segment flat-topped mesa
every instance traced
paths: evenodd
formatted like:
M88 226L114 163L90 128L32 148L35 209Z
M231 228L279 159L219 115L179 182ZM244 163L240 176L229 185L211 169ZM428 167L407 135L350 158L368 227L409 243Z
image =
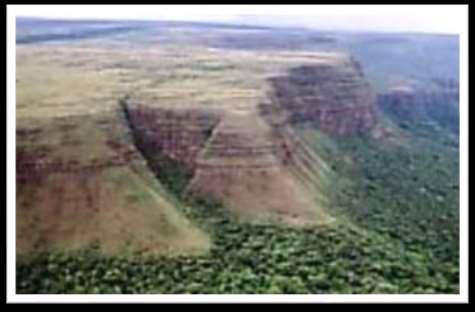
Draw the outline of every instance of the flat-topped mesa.
M327 132L342 135L369 131L374 125L374 96L358 68L346 59L331 60L291 69L287 75L270 79L272 91L269 105L246 105L244 110L224 106L217 114L205 110L153 107L153 105L127 105L128 118L136 138L137 145L152 165L154 172L164 169L154 165L162 155L177 161L176 165L187 168L185 190L187 196L220 202L244 220L275 220L289 224L323 224L332 221L325 209L326 201L325 187L328 173L327 166L311 148L292 129L295 125L308 124L318 127Z
M316 127L329 134L339 135L363 134L370 131L376 124L375 104L375 95L363 75L357 63L351 60L337 64L316 64L302 66L290 69L287 75L275 77L269 79L272 89L269 97L272 103L261 105L261 110L264 116L269 116L283 114L278 110L283 110L285 117L281 122L288 123L292 125L300 125L304 124Z

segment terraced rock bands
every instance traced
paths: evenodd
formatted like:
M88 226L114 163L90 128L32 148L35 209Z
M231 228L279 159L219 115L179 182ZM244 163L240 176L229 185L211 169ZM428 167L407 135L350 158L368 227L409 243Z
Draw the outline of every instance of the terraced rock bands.
M290 70L287 75L271 78L270 82L273 87L270 95L271 104L261 104L261 109L264 115L286 114L282 121L294 125L308 124L332 135L346 135L363 134L368 132L376 125L375 96L368 83L364 78L357 64L351 61L347 64L336 66L324 64L297 67Z
M175 165L186 168L187 183L185 192L188 196L221 202L245 220L281 222L288 224L317 224L330 222L331 218L322 201L315 198L325 198L322 181L328 173L328 168L310 148L293 132L293 127L307 126L316 127L331 135L348 135L364 133L372 129L376 123L374 108L375 98L369 86L355 64L349 61L336 65L322 64L293 68L285 75L269 79L271 90L268 104L250 105L239 110L227 109L212 111L189 109L162 109L139 104L130 98L125 105L138 147L150 161L155 172L159 173L169 162L160 163L163 156L175 161Z

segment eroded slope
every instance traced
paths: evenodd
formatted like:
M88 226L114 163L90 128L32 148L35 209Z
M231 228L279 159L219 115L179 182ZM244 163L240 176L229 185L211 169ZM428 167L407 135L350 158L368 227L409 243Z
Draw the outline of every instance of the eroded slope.
M312 118L323 121L324 128L336 134L359 133L372 127L371 98L365 103L363 97L370 94L364 80L347 56L336 53L262 53L214 51L199 49L181 50L174 45L132 53L97 47L97 42L62 47L37 46L33 49L21 48L18 54L18 153L18 233L20 249L85 247L95 243L111 251L131 246L140 250L164 251L177 245L184 250L207 249L209 239L181 215L177 194L220 201L242 220L300 225L325 224L332 220L328 194L334 174L318 154L294 129L303 126L315 126ZM356 124L348 125L344 122L356 113ZM288 96L284 102L274 95L288 91ZM124 95L128 95L126 109L119 104ZM21 134L40 131L34 139ZM49 57L51 48L55 53L54 63ZM326 74L332 83L321 81ZM136 210L132 218L127 217L131 210ZM298 118L308 114L311 120Z
M332 172L321 158L294 132L293 127L313 127L334 135L352 135L368 133L373 129L376 123L374 96L357 65L349 59L340 56L328 59L327 53L319 59L317 54L312 57L318 61L313 64L291 68L287 73L269 80L269 95L261 105L258 101L243 100L239 106L229 105L225 97L220 108L215 104L206 109L161 108L159 99L147 104L143 97L128 99L125 105L129 111L131 126L135 132L140 149L144 151L157 175L166 170L167 163L161 164L163 157L172 158L175 166L187 169L186 194L191 197L221 202L246 221L267 221L298 225L327 223L331 220L326 193L330 185Z
M17 55L17 107L16 158L17 204L16 209L17 229L17 253L21 255L46 251L69 251L97 246L102 251L109 254L139 251L159 252L168 254L206 251L209 246L208 236L189 221L176 208L177 203L172 201L161 185L150 172L142 155L134 146L131 134L117 100L113 95L119 87L117 77L108 70L102 71L95 70L98 60L87 62L87 54L81 54L81 58L75 58L75 52L56 50L57 62L51 62L48 50L36 47L31 49L19 49ZM82 67L81 72L68 61L74 58Z

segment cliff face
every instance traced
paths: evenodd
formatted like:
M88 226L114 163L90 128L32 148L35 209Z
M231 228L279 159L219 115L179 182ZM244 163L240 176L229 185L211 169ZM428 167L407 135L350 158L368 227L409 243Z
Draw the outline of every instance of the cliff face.
M17 159L16 166L16 242L17 254L27 254L42 251L71 251L98 245L104 253L116 254L125 251L152 251L179 250L182 246L189 251L207 250L209 243L207 236L174 210L173 203L156 191L161 188L148 169L141 154L130 140L129 129L118 110L102 115L81 115L58 118L17 123L16 152Z
M271 128L259 115L251 111L246 113L230 114L224 116L197 158L196 170L188 188L189 195L200 198L211 199L221 202L238 216L251 221L261 220L281 222L289 224L299 225L329 222L329 218L323 210L315 204L311 193L306 190L302 186L289 170L283 157L286 153L287 144L279 138L275 137Z
M375 96L356 63L349 62L339 66L323 65L302 66L290 70L287 75L270 79L272 90L270 95L271 103L261 106L263 115L269 116L278 114L278 110L284 111L286 116L280 118L282 122L297 125L307 124L317 128L329 134L338 135L349 135L366 133L376 125L375 107Z
M392 114L401 120L413 122L423 122L428 120L435 121L438 125L458 134L459 126L459 95L458 88L445 88L438 91L427 92L423 91L394 91L378 95L378 106L383 110Z
M349 60L343 60L339 63L321 63L289 69L288 74L269 79L271 90L266 104L253 104L237 110L224 106L220 112L213 112L202 109L166 109L129 102L124 106L137 146L147 158L152 169L160 179L168 179L160 174L172 165L184 168L186 184L178 191L192 197L219 201L238 215L249 220L265 219L292 224L327 223L331 218L325 210L326 179L331 173L322 159L296 133L292 127L304 125L314 127L332 135L356 135L369 132L376 125L375 106L375 97L357 65ZM173 164L163 161L163 157L173 160Z
M103 150L85 157L79 154L80 149L87 144L75 134L79 127L74 123L78 120L62 118L59 119L51 122L46 126L31 128L17 128L16 177L18 186L34 186L36 187L47 180L48 176L56 174L87 173L98 172L110 168L123 166L140 158L140 155L135 148L126 142L115 138L110 138L103 141ZM107 128L112 124L110 120L105 121L98 118L90 118L88 122L87 126L97 126ZM46 140L43 138L51 136L51 133L60 133L60 143L52 140ZM67 158L63 157L61 149L69 149L74 149L74 153ZM91 131L96 136L98 131Z
M147 159L152 160L158 155L164 156L176 162L185 169L190 172L194 171L196 157L211 134L219 119L218 115L206 111L198 110L180 110L152 109L139 104L125 105L126 115L132 128L137 147L140 149Z

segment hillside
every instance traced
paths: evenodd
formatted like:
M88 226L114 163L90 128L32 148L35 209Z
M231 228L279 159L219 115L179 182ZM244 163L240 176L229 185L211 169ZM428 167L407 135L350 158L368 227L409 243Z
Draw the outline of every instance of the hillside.
M412 39L382 41L379 37L304 31L295 37L296 30L225 26L217 24L201 25L193 23L28 21L21 20L17 40L17 208L18 292L27 293L456 293L458 284L458 82L426 74L414 78L406 66L390 70L387 59L374 59L375 64L367 65L371 51L361 48L363 42L406 46ZM401 78L388 86L376 83L394 74Z
M91 70L77 71L74 66L63 63L52 65L49 61L49 52L45 49L35 52L32 58L18 52L17 100L17 252L21 254L41 250L73 250L97 245L107 253L140 250L195 251L206 250L210 244L207 236L194 226L175 209L175 203L167 196L159 182L150 173L142 156L136 149L122 113L118 108L117 100L111 94L116 86L112 83L118 78Z

